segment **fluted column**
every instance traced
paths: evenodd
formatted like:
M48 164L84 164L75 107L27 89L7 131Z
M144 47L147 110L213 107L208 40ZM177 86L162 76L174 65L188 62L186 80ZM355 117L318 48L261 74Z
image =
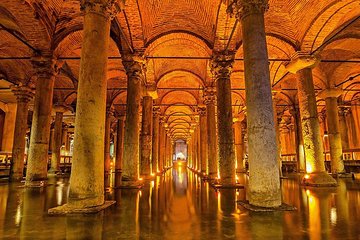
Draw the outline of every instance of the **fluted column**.
M16 116L14 134L14 138L12 152L12 161L9 181L21 181L23 178L24 163L25 147L26 142L25 141L26 133L27 129L29 100L30 102L33 97L35 93L27 86L12 86L11 89L15 96L16 96L17 102Z
M34 103L34 108L31 131L30 144L27 165L26 180L25 185L28 187L43 185L42 181L47 180L47 176L49 141L50 133L51 115L53 95L53 91L55 76L59 67L55 65L55 61L49 57L35 57L32 62L37 73L36 87Z
M142 85L145 80L143 75L144 67L144 62L142 58L137 56L131 56L125 55L124 57L125 61L123 62L128 76L127 95L126 113L124 143L123 165L122 174L122 184L125 186L134 186L139 185L138 181L139 175L139 145L140 141L139 136L139 127L140 115L139 113L141 105L142 91Z
M121 180L122 164L123 152L124 134L125 116L120 115L119 117L118 115L117 126L117 134L116 149L115 168L115 187L117 188L121 186Z
M351 147L349 147L349 142L348 129L346 121L346 114L349 110L349 107L340 107L339 112L339 121L340 127L339 125L340 131L340 133L342 141L342 145L343 149L347 150Z
M48 173L53 173L51 174L58 173L60 170L61 151L62 141L62 133L63 115L67 110L66 106L58 105L53 106L55 114L55 122L54 127L52 147L51 166Z
M342 173L345 171L344 167L342 147L342 141L340 131L338 108L337 98L342 94L342 90L333 88L331 89L327 89L323 91L319 94L319 97L325 100L326 106L326 116L328 127L329 143L330 147L331 165L331 171L333 174Z
M112 1L105 0L100 2L92 0L83 0L81 3L81 8L84 14L83 39L81 54L80 69L76 111L74 141L74 146L72 166L72 171L70 179L70 188L67 207L73 209L86 209L104 204L104 149L106 106L107 82L107 68L108 50L110 35L110 22L114 10L118 10L117 5L113 5Z
M150 96L143 96L142 118L141 141L141 146L140 150L141 154L140 169L140 175L145 178L149 178L151 173L151 169L152 147L152 129L153 121L152 123L153 117L153 98Z
M153 117L152 136L152 156L151 160L152 170L152 174L156 174L159 170L159 143L160 123L160 107L156 106L154 106L153 109Z
M232 68L234 61L234 53L223 53L214 53L212 61L212 71L215 77L217 86L217 103L218 135L219 157L219 168L220 180L222 185L236 185L235 174L235 162L234 139L232 128L232 111L231 88L230 73L231 75Z
M246 172L245 166L243 161L244 157L243 158L244 153L243 130L242 132L243 124L241 120L237 118L234 118L234 135L235 147L236 155L237 167L236 171L239 173L243 173Z
M207 140L207 125L206 112L206 108L205 106L201 106L200 108L199 106L200 124L200 140L201 166L201 172L204 176L208 174L208 167Z
M208 158L208 177L211 179L215 179L217 176L217 148L216 143L217 145L216 134L216 119L215 110L216 92L214 88L208 87L207 87L205 91L205 99L204 103L206 104L207 122L207 136Z
M105 187L109 187L110 185L110 170L111 160L110 151L111 131L111 123L113 122L114 118L114 114L113 109L108 108L106 112L105 123L105 127L104 146L104 181Z
M287 65L287 70L292 73L297 73L298 81L297 80L298 90L298 95L302 127L302 131L306 161L306 171L308 174L303 178L303 183L307 185L318 186L332 186L336 185L336 181L327 174L325 170L323 147L320 131L320 128L317 109L316 100L311 68L315 66L317 62L317 59L313 57L300 52L297 52L292 58L292 62Z
M277 158L277 149L273 107L272 104L272 95L270 82L268 56L266 42L264 14L268 7L268 0L235 0L230 3L229 9L242 23L243 42L245 77L247 117L248 144L249 158L249 182L247 190L248 198L250 204L263 207L275 207L281 205L281 199L280 182Z

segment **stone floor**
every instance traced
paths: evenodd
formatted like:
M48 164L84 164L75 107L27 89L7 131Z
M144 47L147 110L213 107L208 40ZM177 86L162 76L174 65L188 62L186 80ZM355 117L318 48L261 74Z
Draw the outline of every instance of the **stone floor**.
M340 180L337 188L316 190L299 187L297 177L292 177L282 180L283 201L297 208L294 212L249 212L236 203L236 200L245 200L245 190L241 189L237 191L224 189L217 192L190 171L180 167L168 171L165 176L148 183L142 190L114 190L109 192L107 198L116 200L117 204L99 214L64 216L50 216L46 214L48 209L65 203L68 190L68 179L49 179L52 184L46 188L30 190L23 188L18 184L9 184L4 181L0 186L0 239L7 239L167 239L171 240L180 239L287 239L360 239L360 181L356 182L350 179Z

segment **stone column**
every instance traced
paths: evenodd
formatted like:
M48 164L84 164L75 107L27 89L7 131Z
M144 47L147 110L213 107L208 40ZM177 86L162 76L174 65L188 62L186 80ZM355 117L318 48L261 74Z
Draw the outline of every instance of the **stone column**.
M153 109L153 113L152 140L152 164L151 162L152 168L152 174L157 174L159 171L159 138L160 128L159 130L160 124L160 107L158 106L154 106Z
M120 116L118 117L117 126L117 134L116 149L115 168L115 187L117 188L121 186L121 180L122 164L123 152L124 132L124 128L125 116Z
M264 13L268 8L268 0L235 0L230 4L229 9L242 23L245 76L246 98L249 166L249 182L247 190L247 195L250 204L263 207L276 207L281 205L281 197L280 182L277 158L277 149L273 107L272 104L272 96L269 72L268 54L267 51L264 18Z
M339 121L340 127L339 125L340 131L340 133L342 141L342 145L343 149L347 150L350 148L349 145L349 141L348 130L346 120L346 114L349 110L349 108L347 107L340 107L339 112Z
M28 125L28 112L29 102L34 97L34 93L29 87L25 86L11 86L12 91L16 97L17 101L16 118L15 123L14 138L12 152L12 161L9 181L21 181L23 178L24 162L25 148L26 140L25 142L26 133Z
M200 108L199 106L200 124L200 144L201 168L201 172L203 176L206 176L208 173L208 168L207 141L207 125L206 112L206 108L205 106L201 106Z
M112 4L112 1L105 0L100 2L91 0L81 1L81 8L84 14L83 41L81 52L80 70L76 111L74 141L74 147L68 204L62 208L79 209L89 209L93 207L104 205L104 149L106 106L107 82L107 68L108 50L110 35L110 25L111 15L114 11L116 6Z
M298 108L293 108L289 110L293 118L294 124L295 141L297 164L298 164L297 169L299 173L303 173L306 171L305 162L304 152L302 135L300 114Z
M68 139L68 126L64 124L62 128L63 132L62 130L62 146L64 146L64 150L66 150L66 147Z
M159 139L159 171L161 174L164 170L164 161L165 143L165 135L166 137L165 130L165 126L167 126L167 124L165 122L164 117L161 117L160 120L161 126L160 124Z
M139 141L140 143L139 134L139 128L140 114L139 113L141 105L142 89L142 85L145 80L143 75L144 65L144 61L141 57L137 56L133 56L125 55L123 63L125 67L128 76L127 95L126 113L124 143L123 165L122 174L122 185L127 186L133 186L135 187L139 185Z
M326 116L328 128L329 142L330 147L331 165L331 170L332 174L344 173L345 169L344 168L343 158L342 145L342 141L340 131L337 98L342 94L342 90L333 88L334 89L327 89L323 91L319 94L319 97L325 100L326 106Z
M292 62L287 65L287 70L292 73L297 73L298 77L298 95L302 127L302 131L306 161L306 172L308 173L303 180L303 184L314 186L336 186L336 181L326 173L324 161L323 146L320 132L320 128L317 109L315 93L312 76L312 72L311 68L315 66L317 62L317 59L300 52L297 52L292 58Z
M192 136L191 135L192 141L192 153L193 167L194 171L198 171L199 167L198 165L197 150L197 138L196 127L196 123L191 123L191 128L190 132Z
M53 96L53 90L56 71L57 73L57 67L53 59L45 57L36 57L32 59L34 67L37 72L36 89L34 103L34 108L31 131L29 152L28 156L26 178L25 186L29 187L43 185L43 181L47 180L48 156L50 132L51 115Z
M62 129L63 115L67 110L68 109L64 106L60 105L55 105L54 107L55 117L54 132L52 146L51 167L49 170L49 173L54 174L58 173L60 170L61 151L62 141Z
M149 178L151 173L151 169L152 147L152 129L153 121L152 123L153 117L153 98L150 96L143 96L142 118L141 141L141 146L140 150L141 152L140 171L140 175L144 178Z
M234 135L235 147L236 155L237 167L236 171L239 173L245 173L246 171L243 160L244 159L243 154L244 156L244 145L243 140L242 123L239 118L234 118Z
M232 128L232 108L230 75L232 70L232 66L234 62L234 54L224 53L214 53L212 61L212 71L215 77L217 86L217 103L218 135L219 157L219 171L221 184L231 186L236 184L235 175L235 161L234 140Z
M208 175L209 179L215 179L217 176L217 150L216 127L216 121L215 108L216 92L214 88L208 87L205 90L205 99L204 103L206 104L207 120L207 136L208 158Z
M112 109L107 109L106 113L105 122L105 127L104 146L104 180L105 188L110 186L110 170L111 160L110 151L111 131L111 124L114 118L114 113Z

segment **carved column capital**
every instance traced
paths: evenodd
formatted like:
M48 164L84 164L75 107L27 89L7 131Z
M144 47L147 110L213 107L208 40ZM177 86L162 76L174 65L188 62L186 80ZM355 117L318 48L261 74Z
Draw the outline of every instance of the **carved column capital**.
M242 19L247 16L253 14L259 14L259 13L263 14L269 9L268 0L230 0L228 6L227 11L231 16L235 16L236 18L241 20Z
M304 52L298 51L299 52L295 52L291 57L291 61L290 63L286 65L286 70L287 70L292 73L296 73L301 70L307 68L313 68L319 63L319 59L318 57Z
M100 0L102 1L96 0L81 0L80 6L80 10L84 12L85 14L89 13L93 13L98 14L110 19L114 18L116 15L118 13L124 8L125 0Z
M211 71L212 73L216 79L226 78L230 78L230 74L231 74L235 57L235 52L226 52L222 51L224 52L217 52L213 53L213 55L210 64L211 62Z
M31 100L34 96L34 91L30 88L27 86L17 86L14 85L10 86L11 91L13 92L16 97L18 102L27 102L31 101Z
M146 60L143 55L139 53L134 53L136 54L123 54L122 56L122 60L126 73L129 78L138 78L143 79L144 77L144 73L146 69Z
M216 91L214 87L206 87L204 93L204 104L208 105L209 104L215 104L216 98Z
M199 106L198 108L198 112L200 116L206 116L206 107L204 106Z
M160 106L153 106L153 116L159 116L161 113Z
M39 78L40 77L48 77L55 76L59 73L62 66L63 62L59 61L56 61L53 57L49 56L34 56L31 58L31 62L35 71Z
M341 89L337 88L328 88L330 89L326 89L322 91L318 94L318 97L325 100L327 98L337 98L345 92Z

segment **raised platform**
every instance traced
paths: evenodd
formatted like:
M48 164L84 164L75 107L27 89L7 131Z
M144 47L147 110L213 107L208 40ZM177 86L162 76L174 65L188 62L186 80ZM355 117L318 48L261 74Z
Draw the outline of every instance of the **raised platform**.
M115 201L104 201L106 202L102 205L94 207L86 208L81 208L79 209L70 207L66 204L61 206L49 209L48 212L49 215L58 215L77 214L92 214L97 213L115 204L117 202Z
M284 203L278 207L262 207L251 205L248 201L244 201L240 200L241 201L237 201L237 203L245 208L245 209L256 212L267 212L284 211L295 211L296 209L297 208Z

